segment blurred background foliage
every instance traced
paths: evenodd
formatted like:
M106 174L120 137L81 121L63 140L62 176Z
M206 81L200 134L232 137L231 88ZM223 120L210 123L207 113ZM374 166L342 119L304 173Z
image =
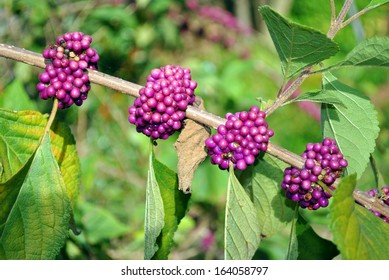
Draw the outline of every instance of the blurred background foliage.
M92 45L100 54L99 70L142 85L151 69L168 64L177 64L192 69L192 77L199 83L195 93L204 99L206 109L222 117L228 112L244 111L261 100L266 102L274 99L283 81L279 61L269 36L257 10L259 5L268 4L285 16L326 33L330 22L330 6L328 0L242 0L238 1L226 0L203 1L143 0L133 1L119 0L103 1L3 0L0 5L0 42L40 52L60 34L70 31L82 31L94 37ZM80 196L75 211L75 219L81 235L71 234L58 259L143 259L143 222L149 141L145 136L137 133L127 120L127 109L133 103L133 98L94 84L88 99L81 108L72 108L60 112L58 118L69 124L76 139L82 168ZM191 205L176 234L171 259L223 259L224 209L227 173L210 164L208 159L201 164L195 175ZM333 73L343 82L358 89L371 98L377 109L381 129L375 153L377 163L387 182L389 181L389 153L387 149L389 142L389 77L387 69L362 69L338 70ZM268 118L269 124L276 132L273 142L299 154L303 152L306 143L320 141L321 137L318 109L314 103L299 103L282 107ZM0 106L12 109L34 109L46 114L50 111L51 103L40 101L35 87L41 70L21 63L0 59ZM324 63L328 65L339 60L361 40L374 36L387 36L389 32L389 4L370 12L340 32L335 38L340 47L340 53ZM259 259L284 259L288 242L288 228L283 232L263 241L255 257ZM176 171L177 158L172 146L175 140L173 136L170 140L158 141L157 158ZM315 212L301 211L321 237L332 238L326 227L326 213L325 209ZM320 74L309 78L299 92L320 89ZM368 168L359 185L359 189L375 188L373 174ZM21 94L21 102L17 105L7 103L6 94ZM358 11L371 1L359 0L354 3L351 12ZM343 1L336 1L339 10Z

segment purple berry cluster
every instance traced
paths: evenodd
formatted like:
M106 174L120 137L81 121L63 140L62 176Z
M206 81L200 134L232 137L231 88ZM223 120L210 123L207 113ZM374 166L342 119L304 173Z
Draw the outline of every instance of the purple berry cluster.
M378 189L375 189L375 188L368 191L367 194L373 197L379 197L384 203L385 204L389 206L389 187L387 186L383 186L381 189L381 196L379 193ZM387 223L389 223L389 217L384 216L384 215L377 211L371 210L370 211Z
M344 158L337 145L335 140L326 137L321 143L310 143L306 145L306 149L301 156L306 159L305 164L303 169L299 169L294 167L289 167L284 170L284 179L281 185L284 190L286 190L286 197L299 203L302 208L307 208L310 210L316 210L322 207L327 207L329 202L328 200L332 195L328 190L333 191L335 188L333 184L341 175L344 168L348 166L348 162Z
M230 163L232 163L235 169L243 170L249 165L253 164L258 154L262 151L266 151L270 136L271 138L274 134L273 130L269 129L266 120L265 122L266 113L259 110L258 106L252 106L248 112L246 111L238 112L234 114L230 113L226 114L226 124L218 126L217 133L206 139L205 143L208 150L208 153L211 157L211 163L219 166L220 169L224 170L229 168Z
M99 57L96 50L90 47L92 40L91 36L85 35L81 32L69 32L58 37L56 43L51 45L43 51L42 55L45 59L46 64L45 71L39 75L39 81L37 88L40 93L40 98L45 100L54 97L58 99L58 108L62 109L67 108L74 104L78 106L82 105L83 101L87 99L87 96L90 89L90 83L87 69L97 69L97 64Z
M166 139L176 131L182 127L182 122L185 117L185 112L188 105L192 105L195 100L194 90L197 86L196 81L192 80L190 69L186 68L182 68L179 66L169 65L159 68L153 69L148 77L145 87L141 88L139 92L139 97L135 99L133 106L129 107L129 115L128 119L130 123L135 124L137 131L146 135L154 139Z

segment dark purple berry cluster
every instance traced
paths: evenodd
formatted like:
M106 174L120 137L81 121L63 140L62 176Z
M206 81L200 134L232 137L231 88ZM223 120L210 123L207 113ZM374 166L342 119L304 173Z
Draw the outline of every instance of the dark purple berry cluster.
M299 203L302 208L307 208L310 210L316 210L322 207L328 207L328 199L332 196L329 190L333 191L335 188L333 184L341 175L344 168L348 167L348 162L344 158L337 145L335 140L326 137L321 143L310 143L306 145L306 149L301 156L306 159L305 164L303 169L299 169L294 167L289 167L284 170L284 179L281 185L284 190L286 190L286 197Z
M188 105L192 105L195 100L194 90L197 86L196 81L192 80L190 69L186 68L182 68L179 66L169 65L159 68L153 69L148 77L145 87L141 88L139 92L139 97L136 98L133 106L129 107L129 115L128 119L130 123L135 124L137 131L146 135L154 139L166 139L176 131L181 129L185 114Z
M379 197L384 203L385 204L389 206L389 187L387 186L383 186L381 189L381 195L378 190L379 189L375 189L375 188L368 191L367 194L373 197ZM371 210L370 211L387 223L389 223L389 217L384 216L384 215L377 211Z
M81 32L69 32L58 37L56 43L51 45L43 51L42 55L45 59L46 66L44 71L39 76L39 81L37 88L40 93L40 98L45 100L53 97L58 99L58 108L62 109L69 107L74 104L78 106L82 105L83 101L87 99L87 96L90 89L90 83L87 69L97 69L97 64L99 57L96 50L90 47L92 40L91 36L85 35Z
M206 139L205 143L208 150L208 153L211 157L211 163L219 166L220 169L224 170L229 168L230 163L232 163L235 169L243 170L249 165L253 164L257 155L262 151L266 151L270 136L271 138L274 134L273 130L269 129L266 120L265 122L266 113L259 110L258 106L252 106L248 112L246 111L238 112L234 114L230 113L226 113L226 121L225 125L220 125L217 129L217 133Z

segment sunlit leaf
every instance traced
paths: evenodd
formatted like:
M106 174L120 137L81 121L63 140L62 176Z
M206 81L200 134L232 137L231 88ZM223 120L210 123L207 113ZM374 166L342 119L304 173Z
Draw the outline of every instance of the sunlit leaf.
M155 176L159 186L163 202L164 212L164 226L157 240L158 249L152 259L168 259L173 243L173 238L176 231L181 220L185 215L188 209L188 205L191 195L189 194L184 194L178 187L178 181L177 174L166 166L153 157L153 163Z
M268 6L262 6L259 10L267 26L278 54L281 61L283 74L287 77L291 77L306 67L320 62L332 56L338 52L338 47L336 43L331 40L324 34L309 27L292 22L283 17Z
M230 172L228 184L225 219L225 228L224 247L225 259L236 260L244 260L251 259L257 249L260 242L260 234L261 234L255 207L247 194L237 179L234 173L233 167L230 167Z
M343 259L356 260L354 259L389 260L389 244L386 239L389 235L389 225L365 208L355 203L354 199L352 195L356 185L356 175L354 174L347 177L343 178L336 190L330 206L330 228L333 234L333 239L341 253Z
M42 136L47 122L47 115L43 115L35 111L20 111L18 112L0 109L0 163L3 167L3 171L0 175L0 182L5 182L18 172L35 151ZM80 182L80 165L74 138L68 126L62 123L57 122L53 124L50 132L51 148L60 168L66 187L70 201L73 204L77 196Z
M23 84L20 79L15 79L5 88L2 94L0 94L0 108L5 108L15 110L36 110L36 106L34 102L30 99L26 91L23 86Z
M323 94L331 93L337 94L340 101L348 107L334 105L322 104L321 112L323 136L335 139L341 151L349 163L346 171L350 174L356 172L359 178L362 175L369 161L369 158L375 147L375 141L378 135L379 130L377 115L373 105L368 98L356 90L340 82L331 73L326 73L323 77Z
M252 200L257 213L258 220L261 231L261 235L265 237L269 237L284 229L292 220L294 216L294 209L295 203L290 200L286 199L285 195L281 187L281 183L283 179L283 171L288 165L282 161L270 155L266 154L253 165L248 167L248 168L238 175L239 180L246 191Z
M144 259L151 259L154 255L157 250L158 250L157 239L159 236L164 225L164 208L159 185L156 178L154 168L153 153L151 150L149 158L149 166L147 182L146 193L145 220L145 238Z
M1 195L0 196L2 206L5 204L11 206L8 212L8 207L1 207L0 244L0 258L5 259L54 259L63 245L68 233L71 208L63 179L56 160L51 149L49 135L45 135L41 145L37 148L36 152L22 169L13 177L5 183L0 184Z

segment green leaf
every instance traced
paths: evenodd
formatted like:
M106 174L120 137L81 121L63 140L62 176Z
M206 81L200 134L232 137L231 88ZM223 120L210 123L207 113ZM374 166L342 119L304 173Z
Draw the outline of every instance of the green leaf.
M388 3L389 3L389 1L387 0L372 0L368 5L366 8L369 8L369 10L379 7Z
M308 92L301 94L296 98L284 103L283 106L293 102L308 101L312 102L329 104L336 105L340 105L346 107L346 106L338 97L339 95L335 92L331 92L329 91L324 93L321 91L317 92Z
M332 259L339 254L336 246L330 241L323 238L319 236L296 210L297 217L293 225L291 233L290 243L288 255L288 259L309 260L328 260Z
M375 140L379 134L379 129L376 111L368 98L356 90L340 82L331 73L326 73L323 77L323 90L324 94L331 92L338 95L339 100L344 104L346 104L347 108L342 106L322 104L321 111L323 137L329 137L336 140L339 147L349 164L346 171L350 174L356 172L359 178L364 171L369 160L369 156L373 151L375 147Z
M269 237L284 229L292 220L294 216L294 211L295 203L290 200L286 199L284 192L281 187L281 183L283 179L283 171L288 165L282 161L266 153L264 156L238 175L239 180L253 202L257 213L257 217L261 231L261 235L264 237Z
M259 245L261 231L254 205L240 183L239 182L234 173L233 167L230 166L225 215L225 221L224 252L226 260L247 260L252 258Z
M188 205L191 195L189 194L185 194L179 190L177 174L166 166L153 157L153 163L156 179L158 183L162 197L164 208L164 226L157 240L158 249L153 258L159 260L164 259L168 259L173 243L173 238L176 231L181 220L185 215L188 209Z
M365 208L354 202L353 194L356 184L356 175L354 174L342 179L334 194L330 208L330 228L333 235L333 239L341 253L343 259L355 260L356 259L381 260L389 260L389 244L386 239L389 235L389 225Z
M82 228L86 230L82 233L84 233L89 244L97 244L104 241L119 237L126 234L130 231L130 227L122 223L111 213L104 208L98 207L94 204L84 201L80 202L82 203L78 203L81 215Z
M0 107L15 110L36 110L36 106L34 102L30 99L25 89L21 80L15 79L5 88L4 92L0 96Z
M339 49L336 43L331 40L324 34L309 27L292 22L277 13L268 6L262 6L259 10L263 17L271 36L276 49L280 58L282 66L282 70L285 77L291 77L306 67L320 62L336 54Z
M67 237L69 226L69 222L71 209L64 182L56 160L50 147L50 142L49 135L45 135L41 144L26 165L10 180L0 185L1 193L1 206L10 201L14 201L9 212L4 217L4 208L2 207L1 217L0 258L9 259L54 259L63 245Z
M18 172L35 151L44 132L44 129L47 123L47 115L42 115L38 112L34 111L20 111L18 112L0 109L0 163L3 167L3 171L0 175L0 182L5 182ZM74 138L68 126L62 123L56 122L52 127L50 132L51 148L60 168L66 187L70 201L73 205L78 193L80 182L80 165Z
M151 150L149 158L149 166L147 182L146 193L145 220L145 240L144 257L147 261L152 258L158 249L158 245L156 243L157 239L159 236L164 225L164 207L163 202L160 191L159 185L156 178L154 169L153 152Z
M344 60L334 65L320 71L326 71L330 69L343 67L348 66L377 66L389 67L389 37L375 37L374 38L370 38L361 42L348 54Z

